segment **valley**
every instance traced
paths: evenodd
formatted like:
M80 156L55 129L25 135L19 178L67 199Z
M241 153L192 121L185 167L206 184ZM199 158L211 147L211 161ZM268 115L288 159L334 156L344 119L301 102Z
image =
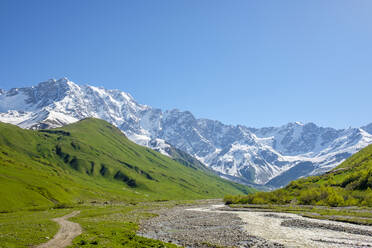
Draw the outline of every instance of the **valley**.
M177 109L163 110L139 103L128 93L119 90L115 90L89 85L79 85L66 78L56 79L51 79L31 87L14 88L9 90L0 90L0 121L13 124L23 128L32 129L43 129L60 127L90 117L102 119L112 124L124 132L129 139L140 145L146 146L163 154L178 159L187 156L204 164L224 178L255 187L270 189L286 186L289 182L301 177L321 174L332 169L354 153L372 143L372 135L370 125L355 128L339 129L319 126L313 123L292 122L281 126L256 128L242 125L228 125L216 120L197 118L189 111L182 111Z
M221 197L227 192L235 194L252 192L252 188L222 179L206 168L196 163L191 162L182 164L168 157L149 149L138 145L128 140L120 130L105 121L91 118L58 129L35 131L22 129L13 125L0 123L0 191L1 195L0 208L1 212L57 207L62 207L66 205L95 201L95 202L150 201L158 200L193 199Z
M0 248L38 247L42 248L119 247L194 247L198 248L249 247L365 247L372 245L372 216L370 175L372 146L368 146L350 157L333 170L322 175L295 180L284 188L269 192L259 192L253 188L221 178L212 170L180 150L172 150L174 158L162 154L131 142L122 131L106 121L94 118L86 118L75 123L52 129L28 130L10 124L0 123L0 244ZM224 197L225 205L217 199Z
M371 117L372 67L372 0L317 1L273 0L200 1L180 0L135 1L105 0L0 0L0 195L0 248L363 248L372 247L372 121Z
M183 151L172 148L173 158L130 141L122 131L106 121L94 118L86 118L75 123L52 129L26 130L11 124L0 123L0 244L1 248L37 247L44 248L67 247L71 248L90 247L194 247L198 248L249 247L365 247L372 245L372 215L370 175L372 146L368 146L350 157L334 169L322 175L295 180L284 188L269 192L259 192L253 188L221 178L218 174ZM217 199L224 197L225 205Z
M48 246L59 229L51 219L77 213L69 221L80 225L84 233L75 238L67 247L73 248L84 247L166 247L170 248L183 247L215 248L248 247L258 247L263 248L280 247L369 247L372 243L372 229L371 225L350 224L329 219L335 217L358 216L372 221L372 209L360 208L345 209L325 208L317 207L313 208L295 207L255 206L225 207L220 200L194 200L187 201L140 202L136 203L88 203L57 209L50 209L34 211L26 211L0 214L0 248L30 247L30 245L41 245L38 247L66 247L58 245L63 242L56 243L52 246ZM317 211L323 214L328 211L327 215L316 215ZM312 214L318 218L308 218Z

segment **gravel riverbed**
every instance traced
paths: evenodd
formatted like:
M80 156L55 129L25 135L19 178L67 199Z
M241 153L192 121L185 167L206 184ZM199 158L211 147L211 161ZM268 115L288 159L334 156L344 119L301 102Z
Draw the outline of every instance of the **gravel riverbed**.
M372 227L351 224L325 220L308 219L295 214L281 213L270 213L263 211L245 209L244 211L231 211L222 205L215 205L220 202L211 201L204 204L192 206L179 206L169 209L162 209L155 211L159 216L142 222L140 230L138 234L147 237L174 243L186 247L198 248L225 247L321 247L327 248L356 247L372 247Z
M326 220L310 219L295 214L283 213L274 213L268 214L267 212L251 211L234 211L244 221L244 229L249 233L256 236L261 237L274 242L278 242L289 247L305 247L328 248L338 248L349 247L357 248L372 247L372 238L371 234L372 228L371 226L356 225L352 224Z
M234 213L230 213L217 211L213 212L199 211L201 209L208 208L212 205L187 206L180 206L169 209L163 209L155 211L159 216L142 222L140 230L137 234L147 237L177 244L186 247L198 248L227 247L255 247L260 248L285 247L278 243L268 241L262 238L256 237L247 233L243 229L244 222ZM192 210L196 207L199 207L195 210Z

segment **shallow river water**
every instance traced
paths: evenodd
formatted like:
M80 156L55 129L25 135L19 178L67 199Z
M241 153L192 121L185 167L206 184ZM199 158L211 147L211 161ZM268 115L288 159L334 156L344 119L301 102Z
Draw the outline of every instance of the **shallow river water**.
M329 247L372 247L372 236L368 235L353 234L348 232L338 231L325 228L324 226L336 226L343 227L347 229L358 229L372 232L372 227L351 224L325 220L321 220L305 218L295 214L283 213L274 213L250 211L229 211L227 212L237 214L243 221L245 223L243 227L248 234L260 237L270 241L280 243L288 247L320 247L318 248ZM222 212L218 208L223 207L223 205L214 205L209 207L186 209L189 211L216 212ZM286 220L299 220L305 225L301 226L283 226L282 222ZM324 228L306 228L306 223L310 223L321 224Z

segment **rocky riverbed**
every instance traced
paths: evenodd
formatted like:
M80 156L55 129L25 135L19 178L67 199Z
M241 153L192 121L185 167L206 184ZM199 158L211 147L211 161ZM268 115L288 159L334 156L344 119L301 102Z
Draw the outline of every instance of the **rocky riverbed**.
M247 210L243 211L231 211L222 205L216 205L216 202L206 202L206 203L193 206L179 206L169 209L162 209L155 211L159 216L142 222L140 230L138 234L147 237L174 243L186 247L200 248L223 247L331 247L372 247L372 227L368 226L362 226L325 220L318 220L305 218L294 214L280 213L268 213L255 210L251 211Z
M231 213L219 211L205 212L207 211L198 211L198 209L207 209L211 207L211 202L207 205L189 206L180 206L169 209L162 209L155 212L160 216L142 222L140 230L137 234L147 237L177 244L186 247L198 248L241 247L255 247L259 248L266 247L284 247L283 245L250 235L243 230L244 223L235 213Z
M295 214L281 213L275 213L267 214L267 212L251 211L235 211L244 223L244 230L252 235L264 238L268 240L286 245L288 247L314 247L319 248L358 247L372 247L372 237L371 235L372 227L368 226L356 225L326 220L321 220L305 218Z

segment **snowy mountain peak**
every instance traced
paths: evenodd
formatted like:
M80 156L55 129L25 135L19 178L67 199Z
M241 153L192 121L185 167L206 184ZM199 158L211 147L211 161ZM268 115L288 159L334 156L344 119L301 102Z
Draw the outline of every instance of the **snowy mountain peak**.
M77 84L75 84L68 79L69 78L64 77L57 80L55 79L50 79L46 81L42 82L41 82L36 86L30 87L33 88L40 88L38 89L45 88L54 88L52 87L59 88L70 88L70 86L74 86Z
M301 122L297 121L294 122L290 122L282 126L283 127L291 128L294 127L300 127L305 125Z
M57 80L53 79L40 83L33 87L15 88L8 91L0 91L0 121L6 122L33 129L58 127L67 124L89 117L101 118L117 126L131 139L139 144L147 146L166 154L174 147L194 156L221 174L245 182L264 184L274 187L279 187L298 177L320 173L331 169L340 163L349 156L372 142L372 124L359 128L344 129L340 130L320 127L313 123L294 122L278 127L256 128L249 128L242 125L226 125L218 121L206 119L198 119L189 111L181 111L177 109L164 111L137 103L130 94L117 90L110 90L100 87L86 85L81 87L65 77Z
M62 77L64 78L61 78L57 81L60 82L65 82L63 83L72 82L66 77Z

